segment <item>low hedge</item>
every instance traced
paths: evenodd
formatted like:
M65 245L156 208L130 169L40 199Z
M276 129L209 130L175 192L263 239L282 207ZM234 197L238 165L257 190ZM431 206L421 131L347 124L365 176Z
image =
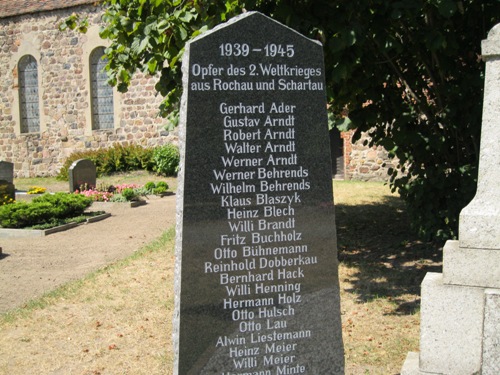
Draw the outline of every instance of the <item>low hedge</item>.
M69 218L81 215L92 203L91 199L79 194L59 193L54 194L45 194L36 198L31 202L16 202L11 204L0 206L0 225L5 228L22 228L45 224L53 222L57 220Z
M139 145L124 145L116 143L111 147L106 149L102 149L79 151L72 154L66 159L57 177L62 180L68 180L68 171L73 162L80 159L90 159L96 166L97 177L105 175L109 175L116 172L124 172L138 170L144 170L168 176L172 175L176 175L179 163L179 152L177 146L170 144L154 147L143 147Z

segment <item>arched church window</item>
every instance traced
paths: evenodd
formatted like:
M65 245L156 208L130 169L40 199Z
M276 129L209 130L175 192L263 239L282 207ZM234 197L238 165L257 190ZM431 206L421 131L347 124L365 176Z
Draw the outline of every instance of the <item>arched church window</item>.
M21 133L31 133L40 131L39 91L38 88L38 65L36 59L30 55L26 55L21 58L18 64L19 101L20 107L20 125Z
M107 82L107 75L104 68L107 63L107 59L103 58L104 54L104 47L99 47L94 49L90 56L91 101L92 115L92 130L111 129L114 127L114 114L113 89Z

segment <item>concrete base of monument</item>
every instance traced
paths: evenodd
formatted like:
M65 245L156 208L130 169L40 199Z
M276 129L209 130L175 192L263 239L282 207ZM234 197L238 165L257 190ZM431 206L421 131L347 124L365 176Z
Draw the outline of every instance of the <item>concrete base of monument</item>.
M421 371L420 372L419 361L419 353L415 352L409 352L406 358L401 371L401 375L421 375L428 374Z
M409 353L401 371L401 375L423 375L428 374L451 375L488 375L499 374L500 366L496 364L500 354L496 329L500 322L500 314L498 310L500 303L500 290L496 289L443 284L443 275L438 273L428 273L422 283L422 291L420 353ZM488 358L494 358L488 362Z
M500 374L500 340L499 336L500 324L500 289L488 289L485 293L485 307L483 331L482 365L482 375L496 375Z
M443 282L446 284L476 286L481 287L500 288L500 272L499 268L494 266L500 264L500 250L469 248L460 247L461 241L447 241L443 249Z

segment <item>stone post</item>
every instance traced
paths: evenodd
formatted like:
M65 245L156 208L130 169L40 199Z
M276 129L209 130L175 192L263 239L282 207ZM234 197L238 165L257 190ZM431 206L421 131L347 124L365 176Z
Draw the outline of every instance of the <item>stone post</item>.
M438 374L447 375L471 375L475 374L488 375L500 374L500 291L500 110L500 23L490 31L487 39L482 42L482 56L486 64L486 69L479 170L477 193L469 205L462 210L460 216L458 241L448 241L444 247L443 260L443 274L428 273L422 283L420 354L416 353L409 353L400 375Z

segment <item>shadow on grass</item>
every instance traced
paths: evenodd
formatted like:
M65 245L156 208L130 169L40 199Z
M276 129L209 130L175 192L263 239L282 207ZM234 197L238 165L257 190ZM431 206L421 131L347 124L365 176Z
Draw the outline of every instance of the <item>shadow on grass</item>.
M376 204L346 205L335 205L336 215L339 261L354 271L347 280L353 287L346 291L357 295L357 299L360 303L371 301L378 298L386 298L396 305L392 314L411 314L419 307L420 284L427 272L441 272L442 252L442 247L435 243L424 243L412 232L403 202L399 198L385 195L383 200ZM410 303L407 295L415 295Z

